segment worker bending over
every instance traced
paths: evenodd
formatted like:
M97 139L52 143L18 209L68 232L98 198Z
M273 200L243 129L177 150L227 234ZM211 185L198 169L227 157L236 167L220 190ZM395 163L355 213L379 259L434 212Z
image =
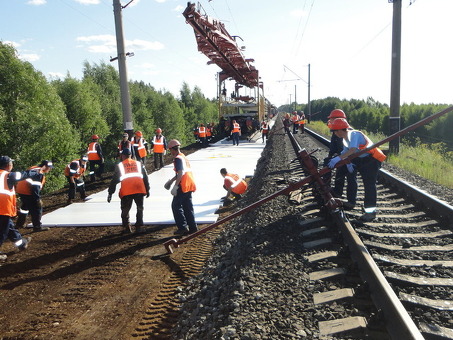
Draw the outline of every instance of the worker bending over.
M227 195L222 199L227 203L232 201L231 197L234 197L236 199L240 199L247 189L248 186L245 180L240 178L240 176L236 174L230 174L225 168L221 168L220 173L224 179L224 184L223 186L226 191L227 189Z
M366 222L372 221L376 216L377 190L376 184L378 173L382 163L387 158L379 148L375 148L353 159L346 165L349 172L351 173L358 171L361 175L364 187L364 213L359 219ZM329 126L331 131L338 137L343 138L344 149L339 156L332 158L328 164L329 168L334 169L337 163L355 153L374 145L366 135L361 132L351 128L346 119L342 118L335 118ZM357 188L353 196L356 197L357 193Z

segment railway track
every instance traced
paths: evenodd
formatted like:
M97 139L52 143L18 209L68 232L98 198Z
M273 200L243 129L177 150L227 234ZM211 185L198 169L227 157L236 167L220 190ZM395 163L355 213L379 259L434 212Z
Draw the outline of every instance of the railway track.
M379 214L375 222L363 223L355 219L362 213L358 208L346 212L339 209L330 210L320 206L320 198L313 194L316 188L306 186L290 194L289 200L298 213L293 217L285 217L300 233L300 237L290 237L295 244L292 262L298 261L298 252L303 254L303 261L309 269L307 285L315 292L312 296L312 306L299 312L311 311L319 321L317 328L306 332L313 337L358 338L368 337L383 339L452 339L452 287L453 274L451 257L453 246L449 206L429 197L421 197L422 192L410 192L410 186L403 183L401 189L389 173L378 187ZM149 302L149 309L131 337L141 339L169 339L175 331L189 338L234 338L237 326L216 327L216 323L225 324L225 319L234 324L236 313L246 313L242 301L247 284L256 280L246 269L241 269L242 278L237 283L230 283L235 277L222 268L220 278L226 277L228 284L211 275L226 265L208 263L213 251L212 244L223 228L217 228L192 240L183 247L191 247L180 263L173 263L170 257L159 258L174 270L172 276L165 282L156 298ZM281 178L274 178L274 185L280 189L308 174L294 160ZM264 335L265 323L274 323L272 312L278 308L263 304L269 315L268 320L242 320L243 324L253 323ZM256 244L249 240L239 239L240 248L252 253L265 248L271 240ZM230 250L229 261L232 267L241 267L241 261L252 255ZM301 295L304 286L295 287L293 292L284 289L281 293ZM277 338L295 337L307 331L299 330ZM363 191L359 180L359 202L362 198ZM256 212L252 211L246 219L253 220ZM254 300L263 298L263 292L254 296ZM232 292L223 297L230 284ZM226 242L228 250L232 246L233 240ZM271 275L283 279L279 271ZM286 268L287 264L277 263L277 267ZM282 304L284 300L277 296L275 300ZM290 298L292 308L296 300ZM236 219L233 224L242 224ZM222 300L224 307L218 307Z
M357 208L351 211L334 211L330 213L335 226L330 231L336 230L341 231L341 238L350 252L361 276L369 289L371 296L381 315L379 322L385 326L390 338L419 339L426 338L453 339L452 320L453 303L452 298L453 274L451 256L453 252L451 221L453 217L453 208L416 188L383 172L382 180L378 187L379 213L376 221L364 223L356 219L362 212ZM328 269L324 263L310 275L315 280L347 275L348 268L338 267L334 259L340 252L329 250L324 251L312 254L308 260L314 263L330 261L334 266ZM328 321L320 324L320 335L330 335L360 328L365 328L368 320L364 317ZM305 230L306 235L311 235L311 240L306 242L306 247L314 248L330 246L337 249L342 247L337 240L325 237L326 229L315 225ZM314 297L315 303L320 304L354 297L353 289L345 288L321 293ZM311 133L325 145L329 142L315 134ZM359 189L359 200L363 194Z

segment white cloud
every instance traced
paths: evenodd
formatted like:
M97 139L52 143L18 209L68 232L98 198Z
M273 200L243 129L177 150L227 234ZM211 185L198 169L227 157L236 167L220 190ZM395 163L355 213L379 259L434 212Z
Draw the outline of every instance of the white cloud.
M74 0L77 2L84 5L96 5L100 3L100 0Z
M13 47L17 49L17 48L21 46L21 44L13 41L3 41L4 44L8 44L13 46Z
M28 4L37 6L42 5L44 5L48 2L45 0L30 0L26 3Z
M30 62L32 62L36 61L40 59L40 55L32 53L28 54L20 54L18 55L19 59Z
M112 35L96 35L92 36L86 36L78 37L76 40L84 44L77 46L85 48L92 53L116 53L117 49L116 42L116 37ZM133 52L139 50L160 50L164 48L163 44L159 42L154 42L137 39L132 40L126 40L125 45L128 52Z
M184 6L180 5L179 5L175 7L173 11L178 12L182 12L185 8Z

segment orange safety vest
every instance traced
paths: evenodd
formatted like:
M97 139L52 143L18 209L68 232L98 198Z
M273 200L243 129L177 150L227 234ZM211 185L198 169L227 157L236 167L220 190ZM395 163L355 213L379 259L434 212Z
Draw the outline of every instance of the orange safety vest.
M204 127L199 127L198 129L198 133L199 137L203 138L206 137L206 128Z
M240 125L238 123L234 123L233 126L233 128L232 133L236 133L240 132Z
M158 136L154 136L153 139L153 152L156 153L164 153L165 150L164 145L164 138L163 136L159 137Z
M291 117L291 121L294 123L297 123L299 119L300 118L296 115L294 115Z
M72 176L77 179L81 177L85 171L85 167L82 167L79 159L75 160L74 160L66 166L65 171L65 176ZM70 168L70 164L74 163L75 162L76 162L78 166L77 170L74 170Z
M118 145L118 149L120 153L122 152L123 148L123 141L120 141ZM129 149L131 150L131 143L128 139L127 144Z
M11 217L16 216L17 212L16 203L16 198L14 186L12 189L9 189L7 181L10 172L6 171L7 170L0 169L0 215L5 216L9 216Z
M139 138L139 140L140 141L136 142L135 137L132 142L133 145L138 145L138 154L140 158L142 158L146 157L147 153L143 140L143 138Z
M242 194L246 191L248 186L246 182L240 178L237 174L230 174L228 172L225 176L224 180L224 184L227 189L231 188L231 192L238 194Z
M101 158L97 152L96 148L97 142L91 142L88 147L87 153L88 157L88 160L93 161L97 160L101 160Z
M18 194L25 195L32 195L32 187L35 186L39 186L40 190L41 190L45 183L45 176L43 176L41 181L33 181L30 177L25 180L19 181L16 186L16 191ZM37 166L33 166L27 170L36 169L38 172L41 168Z
M183 193L190 192L194 192L196 191L196 187L189 161L187 159L183 153L180 153L175 157L182 160L183 168L182 173L183 173L181 181L179 185ZM176 173L176 169L174 169L175 171Z
M121 198L128 195L137 194L146 194L146 190L143 178L141 162L129 158L118 164L118 167L120 171L120 177L121 187L119 193L119 197Z
M372 157L381 162L385 161L386 157L387 158L385 154L378 148L377 147L368 151L367 153L369 153ZM365 149L369 146L373 145L372 141L364 134L362 132L355 130L356 131L361 133L364 137L366 141L366 144L363 144L359 145L359 149L361 150Z
M206 129L206 135L207 137L211 137L212 135L212 128L208 127Z

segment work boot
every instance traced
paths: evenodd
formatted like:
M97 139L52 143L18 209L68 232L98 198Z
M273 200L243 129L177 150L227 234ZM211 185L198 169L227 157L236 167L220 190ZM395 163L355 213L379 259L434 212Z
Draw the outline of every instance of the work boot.
M360 220L364 222L370 222L376 218L376 212L371 212L373 213L365 213L359 217Z
M177 229L174 233L174 235L184 235L188 234L189 230L188 232L188 229Z
M30 243L31 239L31 237L24 237L22 238L22 242L18 247L19 251L22 251L28 248L28 244Z
M128 234L132 233L131 225L129 224L124 226L123 227L122 234Z
M35 232L48 231L50 228L46 226L36 226L38 227L33 227L33 231Z
M144 233L145 231L143 227L144 226L135 226L135 233Z
M68 205L72 203L72 199L68 199L67 202Z

